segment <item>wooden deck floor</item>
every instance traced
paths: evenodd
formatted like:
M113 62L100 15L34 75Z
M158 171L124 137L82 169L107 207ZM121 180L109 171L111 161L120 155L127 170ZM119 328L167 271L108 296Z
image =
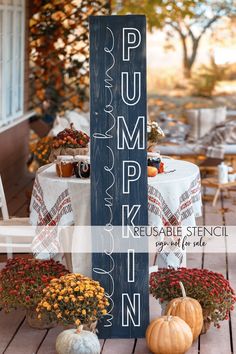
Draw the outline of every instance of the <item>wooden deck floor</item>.
M34 330L29 328L25 320L25 314L20 311L13 312L9 314L0 311L0 353L13 354L55 354L55 341L58 334L63 330L60 326L50 330ZM223 321L220 329L210 328L207 334L203 335L193 345L187 354L236 354L236 312L232 312L229 321ZM236 289L236 254L227 254L226 249L219 254L204 254L188 255L187 262L188 267L202 267L223 273L230 281L232 286ZM230 199L222 198L219 201L216 208L213 208L209 202L204 204L203 216L197 223L207 225L236 225L236 192L232 192ZM32 186L32 176L28 176L27 179L18 181L14 186L9 187L7 194L8 203L10 207L11 215L26 216L28 200L26 195L30 190ZM102 354L148 354L149 352L145 343L145 339L125 339L115 340L101 340ZM160 316L160 307L157 301L150 297L150 319ZM224 207L225 213L219 211Z

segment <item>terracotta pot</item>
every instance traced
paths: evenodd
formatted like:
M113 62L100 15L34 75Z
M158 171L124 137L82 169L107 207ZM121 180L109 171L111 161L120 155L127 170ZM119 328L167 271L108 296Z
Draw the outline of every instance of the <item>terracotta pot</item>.
M27 309L26 314L26 319L28 324L31 328L40 329L49 329L54 327L58 324L57 323L56 321L51 321L49 317L45 314L42 314L42 318L40 320L38 317L38 313L37 313L35 308L31 308L33 309Z

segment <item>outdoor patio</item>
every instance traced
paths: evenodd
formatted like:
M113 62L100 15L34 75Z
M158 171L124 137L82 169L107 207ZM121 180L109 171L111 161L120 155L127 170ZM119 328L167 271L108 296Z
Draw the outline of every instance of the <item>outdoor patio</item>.
M186 354L236 354L236 309L232 310L236 301L236 254L226 237L222 253L204 253L188 253L185 264L180 242L177 238L175 226L236 226L236 0L125 1L121 0L0 0L0 227L16 225L16 234L4 234L4 248L0 256L0 288L0 354L56 354L55 341L64 329L78 326L76 346L83 336L80 332L81 325L95 326L100 317L113 324L100 326L100 334L109 339L100 339L101 354L151 354L150 350L167 354L181 354L189 348L193 338L198 338ZM150 280L150 292L164 302L175 298L172 310L178 317L152 329L147 347L145 338L129 338L142 336L149 327L148 308L149 302L150 321L163 315L159 301L149 294L148 271L157 270L158 254L146 254L143 246L139 254L131 244L129 234L118 239L119 247L125 240L124 254L115 248L117 240L109 229L111 248L104 247L103 232L81 234L70 233L68 240L56 227L87 226L94 226L139 225L149 225L160 228L173 227L169 245L174 252L164 249L161 270ZM37 310L40 319L51 321L58 320L59 325L51 329L34 329L28 325L26 309ZM90 258L82 246L94 233L101 249ZM176 308L181 288L184 300L185 290L191 307ZM99 352L98 337L86 332L89 351L95 354L91 336ZM37 234L20 233L20 225L36 227ZM18 254L14 253L12 246L14 241L18 247L29 246ZM210 321L211 326L207 333L199 336L200 331ZM54 260L42 260L44 254L55 254ZM50 232L38 232L39 226L49 227ZM165 348L159 351L152 345L158 337L156 345ZM57 261L62 254L67 267ZM3 308L18 308L8 314ZM68 351L71 344L69 337L65 346Z
M25 316L23 312L19 311L6 314L2 310L0 313L0 331L1 335L0 346L0 353L13 354L55 354L55 341L58 334L62 331L62 327L57 327L50 330L35 330L30 328L25 321ZM236 314L232 311L229 321L224 321L219 329L211 327L207 333L199 338L188 352L188 354L231 354L236 353ZM235 254L227 254L226 250L220 254L204 254L188 255L187 260L188 267L201 267L220 272L229 279L233 288L236 288L236 275L235 270L236 262L236 258ZM213 208L210 201L204 203L202 218L198 219L198 225L235 225L235 217L236 193L231 191L230 198L222 197L218 200L217 206ZM33 180L31 175L27 174L22 178L6 188L9 207L12 215L23 216L27 216L28 202L28 198L32 185ZM110 339L108 340L100 340L103 354L148 354L149 352L145 343L145 339ZM161 312L158 302L150 296L150 319L160 316ZM150 258L150 265L154 258L152 254ZM1 267L5 264L1 262Z

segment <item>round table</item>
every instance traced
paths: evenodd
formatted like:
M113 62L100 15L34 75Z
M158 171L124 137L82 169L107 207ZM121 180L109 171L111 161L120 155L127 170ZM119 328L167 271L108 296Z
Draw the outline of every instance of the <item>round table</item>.
M202 205L201 196L201 188L199 168L195 165L189 162L171 159L164 159L165 167L165 173L159 174L155 177L148 178L148 224L154 226L195 226L195 218L201 216L201 209ZM68 178L59 178L56 174L55 165L51 164L38 170L33 189L30 210L30 220L32 225L57 225L61 226L66 225L90 225L90 179L78 179L74 177ZM44 250L50 253L51 248L49 240L36 237L33 242L33 249L37 254L37 249Z

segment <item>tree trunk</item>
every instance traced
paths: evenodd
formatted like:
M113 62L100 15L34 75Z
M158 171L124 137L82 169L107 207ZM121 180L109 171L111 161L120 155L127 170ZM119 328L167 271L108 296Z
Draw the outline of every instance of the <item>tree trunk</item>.
M191 77L191 73L193 65L195 62L199 45L200 38L195 38L191 36L188 36L181 34L180 35L183 51L183 66L184 74L185 78L190 79ZM192 43L192 49L190 54L188 53L187 40L190 39Z

